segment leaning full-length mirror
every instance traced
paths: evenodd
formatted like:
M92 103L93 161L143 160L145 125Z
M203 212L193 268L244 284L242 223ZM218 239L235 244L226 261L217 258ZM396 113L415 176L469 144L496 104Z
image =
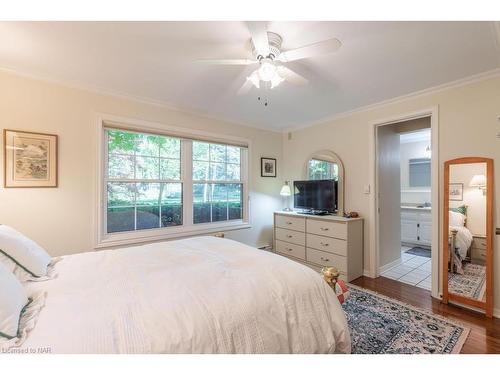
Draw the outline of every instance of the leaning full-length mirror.
M492 270L493 214L492 210L493 202L493 160L484 158L471 157L452 160L445 163L444 225L443 254L443 302L448 303L449 301L467 305L484 310L487 316L492 316Z

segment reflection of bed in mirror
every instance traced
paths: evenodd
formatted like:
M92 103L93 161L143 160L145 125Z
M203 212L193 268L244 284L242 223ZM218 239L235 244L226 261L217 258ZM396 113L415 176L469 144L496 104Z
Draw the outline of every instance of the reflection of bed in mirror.
M448 282L449 288L449 292L482 301L485 301L486 273L486 268L484 263L472 256L472 247L474 236L467 226L467 217L461 213L451 209L449 212L450 249ZM467 205L459 208L467 212Z

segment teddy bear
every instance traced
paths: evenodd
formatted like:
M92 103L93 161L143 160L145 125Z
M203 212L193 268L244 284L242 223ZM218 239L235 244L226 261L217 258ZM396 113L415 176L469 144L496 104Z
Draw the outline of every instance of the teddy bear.
M322 274L325 281L335 290L335 286L340 275L339 271L336 268L332 267L326 267L322 268Z

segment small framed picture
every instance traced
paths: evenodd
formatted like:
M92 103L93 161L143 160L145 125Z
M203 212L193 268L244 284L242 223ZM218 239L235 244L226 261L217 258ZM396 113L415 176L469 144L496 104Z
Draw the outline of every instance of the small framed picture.
M449 200L454 201L463 201L463 183L450 183L449 186Z
M261 158L261 177L276 177L276 159L272 158L263 158L265 157Z
M58 163L57 159L58 153L57 135L12 130L4 129L4 187L9 188L24 188L57 187L58 181L57 169Z

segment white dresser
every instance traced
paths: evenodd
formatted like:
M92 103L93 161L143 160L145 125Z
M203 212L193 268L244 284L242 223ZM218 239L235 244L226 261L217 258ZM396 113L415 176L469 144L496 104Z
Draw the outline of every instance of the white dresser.
M274 212L274 252L304 264L318 271L323 267L328 266L336 267L340 271L342 280L351 281L363 275L363 219L359 218L349 219L337 216L317 216L284 211Z

